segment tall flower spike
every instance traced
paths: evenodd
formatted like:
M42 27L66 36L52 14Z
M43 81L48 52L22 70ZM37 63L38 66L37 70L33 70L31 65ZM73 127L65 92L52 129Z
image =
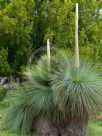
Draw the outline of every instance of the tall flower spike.
M79 68L79 52L78 39L78 3L76 3L76 8L75 21L75 67L78 68Z
M47 50L48 62L48 69L52 68L51 67L50 58L51 60L50 49L50 42L48 38L47 41Z

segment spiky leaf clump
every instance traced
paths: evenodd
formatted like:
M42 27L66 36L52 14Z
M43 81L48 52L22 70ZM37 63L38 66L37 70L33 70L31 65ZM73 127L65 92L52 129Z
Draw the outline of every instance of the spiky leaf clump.
M65 54L58 66L57 70L56 70L54 75L52 77L53 90L56 90L54 91L53 92L54 98L54 102L58 105L59 109L63 112L63 114L65 117L69 115L69 116L73 117L78 115L79 116L83 115L84 112L91 113L95 112L98 108L99 111L100 105L102 102L102 71L101 73L98 69L98 66L94 66L93 64L88 62L84 60L82 60L79 68L75 68L75 65L73 59L68 59Z
M5 124L6 128L9 128L10 130L17 131L22 131L23 133L28 132L30 132L32 128L32 124L34 119L35 118L41 114L47 114L48 116L52 115L52 113L54 110L55 106L53 102L53 96L50 81L50 75L52 72L52 70L49 71L48 68L47 59L44 55L37 63L33 69L29 70L28 71L27 73L29 81L27 82L26 82L20 86L13 89L8 95L7 100L10 106L9 107L6 112Z

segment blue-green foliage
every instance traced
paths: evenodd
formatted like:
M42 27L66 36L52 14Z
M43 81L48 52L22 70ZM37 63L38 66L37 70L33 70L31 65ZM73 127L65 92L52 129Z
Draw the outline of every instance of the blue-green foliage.
M64 53L63 57L58 55L58 58L52 58L51 61L51 66L50 70L47 63L48 61L46 57L42 57L37 63L34 68L30 69L27 73L29 81L25 82L25 83L18 87L17 87L9 93L6 101L10 104L9 105L6 112L5 124L6 128L9 128L10 130L17 131L22 131L23 133L30 132L32 127L32 125L34 118L35 118L41 114L45 114L50 117L55 124L59 122L62 118L66 118L65 119L69 116L74 117L78 115L82 116L81 115L85 112L88 112L88 114L95 112L99 107L101 103L102 93L102 78L101 73L97 68L97 67L92 64L85 61L81 61L80 68L76 70L72 59L69 60L67 56Z

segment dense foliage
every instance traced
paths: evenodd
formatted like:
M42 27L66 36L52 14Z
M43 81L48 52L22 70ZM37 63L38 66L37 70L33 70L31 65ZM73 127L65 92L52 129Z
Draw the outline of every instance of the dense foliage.
M28 56L36 49L42 46L46 45L46 39L49 38L51 42L55 47L64 48L72 48L72 50L74 46L74 42L75 20L75 0L0 0L0 50L2 51L3 47L6 50L8 55L7 58L8 63L12 70L12 73L17 75L18 73L22 68L22 66L26 65L27 63ZM83 53L84 54L90 57L94 55L94 59L97 61L101 61L102 47L101 49L102 41L102 25L101 20L102 22L102 18L99 14L99 9L100 9L102 5L101 0L96 0L92 1L88 0L78 0L79 6L79 44ZM0 74L6 75L8 73L9 69L5 69L5 71L3 71L3 67L1 71L0 69ZM1 63L1 59L0 57L0 61Z
M8 57L7 59L8 55L8 51L4 49L1 49L0 52L0 73L8 75L12 72L11 71L10 66L8 62Z

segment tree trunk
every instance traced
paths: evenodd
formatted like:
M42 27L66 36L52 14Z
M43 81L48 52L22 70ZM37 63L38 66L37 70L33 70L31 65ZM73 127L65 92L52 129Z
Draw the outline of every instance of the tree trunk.
M59 136L59 132L58 129L53 125L55 124L52 124L51 120L46 116L42 116L42 115L38 117L34 120L33 128L33 132L34 131L41 136Z
M34 120L33 129L33 131L40 135L41 136L86 136L87 134L88 117L88 116L87 112L83 112L85 113L81 116L75 116L72 120L71 118L63 119L62 120L60 123L55 126L55 124L53 124L51 120L46 116L42 116L42 115L38 117Z
M65 125L61 127L61 126L63 123L61 125L60 126L60 130L61 136L86 136L87 134L88 119L88 115L89 114L85 113L80 117L79 115L79 117L75 117L73 120L69 119L68 120L64 122Z

